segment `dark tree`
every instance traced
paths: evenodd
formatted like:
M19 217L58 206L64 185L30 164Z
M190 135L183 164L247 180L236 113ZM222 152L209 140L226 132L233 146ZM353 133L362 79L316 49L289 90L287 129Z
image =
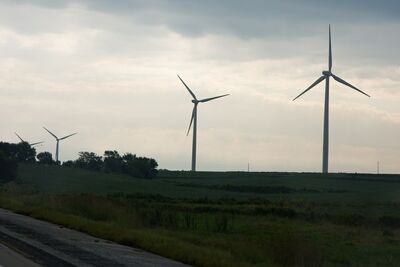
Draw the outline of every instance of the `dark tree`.
M35 162L36 160L36 152L35 148L31 147L28 142L21 142L17 144L17 149L16 160L19 162Z
M76 167L75 162L76 161L70 160L64 162L63 161L62 166L67 167Z
M158 168L157 170L158 165L157 161L155 159L151 158L146 160L148 161L148 165L150 172L149 171L150 176L148 177L155 178L158 173Z
M147 178L151 178L155 177L157 173L157 169L158 165L156 161L153 159L148 158L144 157L137 157L137 156L130 153L126 153L122 158L123 160L123 172L132 176L137 177Z
M7 156L5 152L0 150L0 182L3 183L11 181L15 179L17 175L17 161Z
M123 168L122 167L123 161L121 157L117 151L105 151L104 154L104 171L107 172L121 172Z
M140 174L137 168L135 163L137 158L135 154L129 153L127 153L122 156L123 169L122 170L123 173L136 177L140 177Z
M49 152L43 152L39 153L36 157L39 163L42 164L55 164L55 162L52 157L52 154Z
M131 153L127 153L123 155L122 158L123 161L126 162L132 161L136 159L136 155Z
M8 143L4 142L0 142L0 151L2 151L6 157L10 159L15 160L18 162L35 162L36 150L30 146L27 142L23 142L16 144Z
M74 163L75 166L81 168L89 169L98 171L102 169L103 165L102 157L92 152L79 152L79 157Z

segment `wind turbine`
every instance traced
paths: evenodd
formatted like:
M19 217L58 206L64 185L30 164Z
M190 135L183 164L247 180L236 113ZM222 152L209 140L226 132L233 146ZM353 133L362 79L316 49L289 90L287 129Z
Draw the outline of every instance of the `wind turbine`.
M29 143L21 138L15 131L15 135L22 141L20 142L24 142L30 144L28 145L32 147L39 144L44 143L43 141L34 143Z
M58 164L59 160L59 143L60 141L68 138L76 134L77 134L77 132L72 134L70 134L61 138L59 138L54 134L46 128L44 126L43 128L56 139L56 161Z
M192 102L194 105L191 118L189 127L187 132L187 136L189 133L192 125L193 123L193 131L192 152L192 158L191 169L192 171L196 171L196 154L197 134L197 107L199 103L203 103L223 97L227 96L230 94L226 94L214 97L198 100L195 95L192 91L185 83L181 78L179 75L177 75L180 80L186 88L192 97Z
M332 73L332 58L331 35L331 28L329 24L329 49L328 70L322 71L322 76L319 78L303 92L295 98L294 97L293 102L295 100L304 94L318 84L324 80L325 80L325 95L324 116L324 120L323 143L323 149L322 172L324 173L328 173L328 164L329 142L329 84L330 76L338 82L343 84L365 95L366 96L370 97L370 96L354 86L337 76Z

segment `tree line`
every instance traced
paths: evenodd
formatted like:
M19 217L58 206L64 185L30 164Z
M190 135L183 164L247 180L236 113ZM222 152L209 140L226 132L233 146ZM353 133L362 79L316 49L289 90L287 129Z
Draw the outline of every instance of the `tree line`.
M97 171L120 173L127 174L134 177L147 178L151 178L156 177L158 164L155 159L144 157L139 157L131 153L120 155L118 151L105 150L103 157L91 152L80 152L78 159L64 162L61 166L80 168ZM0 182L7 182L16 178L17 174L17 167L19 163L31 163L51 165L60 165L60 162L53 161L53 155L49 152L41 152L37 154L35 148L30 146L27 142L21 142L17 144L4 142L0 142Z
M100 156L95 153L91 152L79 152L79 157L77 160L64 162L63 166L77 167L97 171L119 173L127 174L134 177L149 178L153 178L157 175L158 169L157 171L158 164L156 160L151 158L143 157L139 157L131 153L127 153L120 155L118 151L105 150L104 156Z

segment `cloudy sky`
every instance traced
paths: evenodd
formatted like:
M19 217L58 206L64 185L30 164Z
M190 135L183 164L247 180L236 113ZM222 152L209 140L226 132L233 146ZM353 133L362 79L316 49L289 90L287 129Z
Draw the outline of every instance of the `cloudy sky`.
M378 159L383 172L400 173L400 15L400 3L394 0L380 1L330 1L304 0L289 1L267 0L240 1L236 0L203 1L185 0L64 0L1 0L0 5L0 112L3 118L0 134L2 141L16 142L15 130L28 141L46 141L37 151L55 151L55 141L41 127L45 126L61 137L77 130L80 134L61 142L60 160L75 159L79 151L93 151L100 154L107 149L154 157L164 169L190 169L191 137L186 135L192 108L190 96L177 78L178 73L200 98L230 93L229 97L199 105L198 116L198 170L245 170L249 161L252 170L267 171L321 171L324 88L321 84L296 101L291 100L318 78L327 67L328 23L332 24L332 32L334 63L333 72L371 95L371 99L337 83L331 84L330 135L330 170L336 172L375 172Z

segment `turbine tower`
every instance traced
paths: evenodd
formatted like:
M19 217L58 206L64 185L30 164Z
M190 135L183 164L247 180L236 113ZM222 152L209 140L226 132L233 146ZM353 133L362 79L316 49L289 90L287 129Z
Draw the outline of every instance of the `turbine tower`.
M46 128L44 126L43 128L56 139L56 161L58 164L59 160L59 143L60 141L68 138L76 134L77 134L77 132L72 134L70 134L61 138L59 138L54 134Z
M322 76L319 78L303 92L295 98L294 97L293 102L295 100L304 94L318 84L324 80L325 80L325 96L324 115L324 119L323 142L323 150L322 171L324 173L328 173L328 165L329 143L329 85L330 77L331 77L338 82L343 84L365 95L366 96L370 97L370 96L354 86L337 76L332 73L332 58L331 35L331 28L329 24L329 53L328 66L328 70L322 71Z
M192 102L194 105L191 118L189 127L187 132L187 136L189 133L192 125L193 123L193 128L192 155L191 171L196 171L196 156L197 136L197 107L199 103L203 103L223 97L227 96L230 94L226 94L214 97L198 100L195 95L192 91L185 83L181 78L179 75L177 75L180 80L186 88L192 97Z
M28 142L24 140L15 132L15 135L19 138L21 142L24 142L29 144L29 146L33 147L33 146L44 143L43 141L39 142L32 143L28 143Z

